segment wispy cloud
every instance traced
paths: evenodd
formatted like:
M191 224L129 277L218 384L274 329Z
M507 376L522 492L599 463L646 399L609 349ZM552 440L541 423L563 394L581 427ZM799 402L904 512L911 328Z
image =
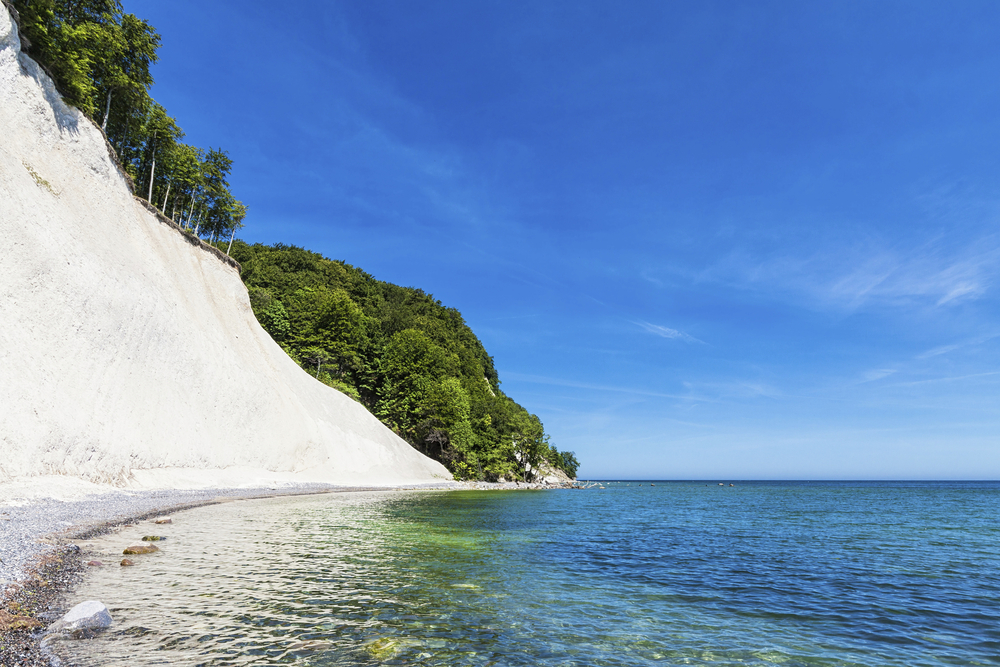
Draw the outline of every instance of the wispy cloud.
M976 283L960 283L953 288L938 300L937 305L942 305L959 298L968 295L976 295L982 291L981 286Z
M685 400L688 401L709 402L713 399L688 394L674 394L652 391L636 388L586 383L570 380L535 375L505 372L504 378L524 382L589 390L630 394L644 396Z
M924 360L938 356L944 355L963 348L978 345L997 337L998 334L988 334L955 343L932 348L916 356L915 359L920 360Z
M966 375L934 378L923 380L896 383L894 386L914 386L948 382L953 382L976 378L996 376L1000 375L1000 371L992 371L988 372L976 373Z
M887 247L875 238L851 245L833 243L831 247L801 255L786 254L758 255L744 249L736 249L692 277L694 281L727 284L740 289L769 292L799 300L804 297L811 307L854 310L874 306L896 307L923 304L930 307L945 307L981 298L1000 277L1000 237L993 235L960 244L939 236L918 245Z
M661 288L665 286L664 281L658 278L652 274L652 272L647 269L642 271L640 275L642 279L656 286Z
M667 339L676 339L691 343L700 343L704 344L704 342L683 332L672 328L643 321L632 322L648 332Z
M777 388L762 382L742 380L724 382L685 382L684 386L699 395L715 396L715 400L734 399L775 398L779 398L784 396L783 392Z
M909 253L885 253L873 258L832 285L828 296L856 307L868 302L895 304L916 300L933 301L937 307L963 300L974 299L982 295L995 276L996 261L1000 258L1000 251L995 248L987 252L967 247L950 256L926 248Z
M898 372L897 369L873 369L866 372L862 375L862 382L871 382L879 380L894 374Z
M949 345L946 345L933 348L922 353L916 356L916 360L922 360L946 354L962 347L962 344L953 344Z

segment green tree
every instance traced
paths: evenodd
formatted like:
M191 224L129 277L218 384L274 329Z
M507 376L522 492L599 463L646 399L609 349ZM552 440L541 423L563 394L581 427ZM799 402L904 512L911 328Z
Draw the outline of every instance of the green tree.
M129 14L123 14L118 22L108 22L103 32L101 50L94 62L93 75L97 94L104 97L102 128L107 133L113 98L120 105L135 106L148 104L148 91L153 82L150 66L158 60L157 53L161 38L147 22Z
M152 82L149 67L155 61L160 38L149 24L130 14L125 14L119 0L15 0L14 5L20 16L21 30L28 52L49 71L65 100L92 117L96 115L99 99L103 110L102 129L107 129L111 97L115 91L121 91L124 98L145 97Z
M433 392L439 380L452 374L453 363L444 350L432 342L423 332L413 329L406 329L395 334L386 347L380 363L381 379L381 399L375 407L375 413L413 444L423 448L427 415L431 413Z
M340 373L354 373L363 369L362 353L367 343L367 319L362 310L342 288L325 293L326 297L317 312L311 328L304 340L313 345L321 347L330 354Z
M288 315L281 301L273 297L268 290L258 287L250 287L248 291L252 309L258 321L274 340L280 343L287 341L291 331Z
M321 381L344 390L358 400L417 449L443 462L457 477L471 479L529 479L544 459L562 468L561 454L550 445L541 421L502 392L493 361L456 309L446 307L424 291L380 282L360 269L293 246L249 245L236 240L231 255L241 263L255 313L269 332L276 333L268 301L259 295L266 291L267 299L280 300L287 316L287 334L280 334L291 355ZM314 347L323 350L329 357L318 370L316 363L304 360Z

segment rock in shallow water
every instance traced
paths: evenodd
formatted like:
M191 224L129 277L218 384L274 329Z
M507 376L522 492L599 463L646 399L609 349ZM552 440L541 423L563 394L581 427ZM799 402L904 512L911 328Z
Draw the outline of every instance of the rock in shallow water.
M156 519L152 522L155 524L172 524L172 519L170 518L158 518L160 519Z
M132 545L126 548L122 554L129 555L146 554L155 552L159 550L156 546L149 544L138 544L136 545Z
M164 540L166 539L166 537L160 536L154 536L148 535L141 538L142 542L152 542Z
M126 558L121 561L120 565L124 567L127 566L132 566L134 565L134 561Z
M365 646L365 651L373 658L380 660L385 660L396 655L398 648L398 643L395 639L384 637L370 643Z
M112 624L113 620L105 605L98 601L91 600L79 604L74 607L58 621L49 626L47 634L67 634L76 638L91 636L95 633L108 627Z
M88 567L89 566L97 567L104 566L102 562L98 560L92 560L87 562Z

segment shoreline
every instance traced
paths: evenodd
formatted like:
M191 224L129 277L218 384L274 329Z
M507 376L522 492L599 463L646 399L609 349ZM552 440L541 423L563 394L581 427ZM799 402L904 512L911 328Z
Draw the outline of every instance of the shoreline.
M554 484L509 482L447 482L416 485L386 486L337 486L326 484L303 484L285 487L271 487L133 491L117 490L66 500L35 498L12 501L0 506L0 667L47 667L58 663L41 645L45 629L70 609L66 598L82 577L86 567L81 550L74 542L90 539L154 517L210 505L235 501L324 494L381 491L480 491L551 490L565 488L585 488L573 483Z
M294 496L372 491L447 490L461 488L450 483L400 486L336 486L324 484L305 484L286 487L225 488L189 490L111 491L66 501L49 498L37 498L0 505L0 667L48 667L56 663L41 645L45 629L70 609L66 599L82 576L86 567L81 549L73 543L110 533L153 517L226 502Z

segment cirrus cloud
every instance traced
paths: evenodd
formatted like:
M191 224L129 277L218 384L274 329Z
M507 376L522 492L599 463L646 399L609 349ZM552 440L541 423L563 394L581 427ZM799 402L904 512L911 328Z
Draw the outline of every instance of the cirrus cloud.
M637 321L633 323L638 325L648 332L667 339L676 339L691 343L700 343L704 344L704 342L686 333L672 328L643 321Z

